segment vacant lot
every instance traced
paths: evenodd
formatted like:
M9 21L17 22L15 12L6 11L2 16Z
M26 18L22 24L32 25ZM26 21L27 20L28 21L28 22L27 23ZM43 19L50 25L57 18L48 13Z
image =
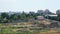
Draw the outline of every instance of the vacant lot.
M59 30L57 29L44 28L40 26L38 26L39 23L26 22L23 22L19 23L8 23L2 24L4 23L0 24L0 34L60 34L60 28Z

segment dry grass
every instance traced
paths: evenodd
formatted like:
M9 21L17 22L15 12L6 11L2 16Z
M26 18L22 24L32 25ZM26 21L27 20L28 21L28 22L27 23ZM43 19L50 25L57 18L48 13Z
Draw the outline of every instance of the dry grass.
M48 29L43 29L43 31L40 30L30 30L30 28L36 29L35 28L41 28L36 26L36 27L30 27L33 26L32 22L28 22L26 23L25 21L24 23L17 23L15 24L14 25L11 23L9 25L6 26L5 25L0 24L0 28L5 28L2 32L3 34L5 32L7 33L7 32L13 32L13 33L16 32L17 33L18 30L26 30L27 31L26 33L28 32L28 34L31 33L33 34L33 33L35 33L35 34L37 33L37 34L60 34L60 31L53 29L48 30ZM37 22L40 23L40 22L45 23L45 24L50 24L50 22L48 21L43 20L43 21ZM24 34L24 32L22 32ZM27 27L25 28L25 27ZM32 32L34 32L32 33ZM34 26L35 26L35 25ZM29 31L29 32L28 31ZM20 33L20 32L19 32Z
M60 32L56 30L50 30L46 32L41 32L38 34L60 34Z

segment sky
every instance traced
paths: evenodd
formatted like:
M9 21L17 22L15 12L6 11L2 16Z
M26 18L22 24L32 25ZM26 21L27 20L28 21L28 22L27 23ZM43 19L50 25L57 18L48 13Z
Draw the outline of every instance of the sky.
M60 9L60 0L0 0L0 12L4 12L15 11L15 12L19 11L23 12L22 11L28 12L31 11L35 11L36 12L38 10L42 10L49 9L51 12L55 13L56 11L56 10Z

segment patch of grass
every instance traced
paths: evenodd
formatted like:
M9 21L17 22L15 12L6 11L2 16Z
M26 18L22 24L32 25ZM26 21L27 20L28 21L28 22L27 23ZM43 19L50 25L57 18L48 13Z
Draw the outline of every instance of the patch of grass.
M19 27L15 26L17 27L10 27L14 25L9 25L5 27L2 27L5 25L1 24L0 25L0 34L56 34L54 33L59 34L60 34L60 29L59 31L47 29L48 28L40 28L42 29L38 28L33 28L33 30L28 29L30 28L24 27L23 27L19 25ZM25 30L23 32L19 31L19 32L15 30ZM23 26L24 26L24 25L23 24Z

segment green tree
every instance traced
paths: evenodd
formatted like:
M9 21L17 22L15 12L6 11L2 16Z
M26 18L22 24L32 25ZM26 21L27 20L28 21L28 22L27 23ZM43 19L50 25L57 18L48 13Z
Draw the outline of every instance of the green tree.
M2 21L2 23L8 23L8 19L6 18L5 17Z
M9 17L8 13L4 13L6 12L2 13L1 12L0 21L0 22L4 23L8 23Z
M34 18L35 17L35 13L33 12L29 12L28 18Z
M1 15L2 19L6 18L9 19L9 17L8 13L1 13Z
M10 16L10 19L15 20L19 19L18 18L18 15L14 14Z
M23 12L20 17L21 17L22 20L26 19L26 14L24 12L23 10Z
M57 21L58 19L60 22L60 15L58 15L57 17Z

